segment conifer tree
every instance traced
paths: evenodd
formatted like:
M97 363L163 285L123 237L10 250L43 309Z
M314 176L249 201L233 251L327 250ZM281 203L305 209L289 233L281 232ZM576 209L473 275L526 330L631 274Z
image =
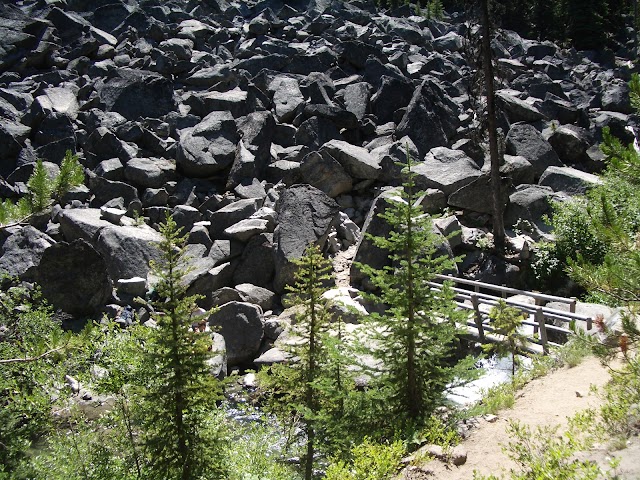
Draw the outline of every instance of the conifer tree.
M77 156L68 150L60 165L60 171L55 177L51 177L44 166L42 160L38 160L35 165L34 170L27 183L29 194L15 203L7 199L0 201L0 227L5 226L13 221L17 223L25 221L31 216L42 212L51 206L54 202L58 201L74 186L82 184L84 180L84 174L82 166L78 162Z
M196 296L185 296L186 288L182 281L186 271L180 267L184 254L185 237L181 235L172 217L167 216L166 221L161 227L162 240L159 245L162 256L161 263L152 263L152 270L160 279L156 287L158 298L154 303L158 327L151 335L147 348L147 370L149 378L144 397L143 433L145 450L148 457L147 470L149 478L159 478L187 480L224 478L222 443L215 425L211 425L210 415L216 408L216 402L221 398L219 382L211 375L207 360L212 357L210 337L207 333L192 331L192 313L196 307Z
M429 286L435 275L453 269L455 263L452 258L437 255L442 240L434 231L431 217L423 213L416 201L420 194L414 191L413 175L410 166L405 170L407 181L389 207L380 216L392 227L388 237L368 236L376 246L388 252L392 264L379 270L363 264L357 266L368 275L378 292L371 295L373 301L388 307L383 314L372 313L366 320L374 347L371 352L383 365L377 384L388 392L387 405L395 415L394 419L408 428L423 423L441 402L445 388L456 376L452 354L458 331L455 321L461 317L456 308L453 291L447 283L438 291Z
M340 356L336 353L342 346L339 332L331 332L326 301L323 296L331 279L331 264L322 254L316 245L311 245L296 263L298 267L295 276L295 283L290 289L294 302L300 309L296 316L294 333L297 338L288 348L289 362L272 366L268 373L262 376L262 386L272 394L272 407L283 419L291 421L298 413L306 438L303 466L305 480L313 478L314 457L319 449L332 442L332 432L336 432L335 422L342 417L343 399L342 393L348 381L345 375ZM338 330L342 328L339 321Z
M517 363L517 355L522 352L526 345L527 341L526 335L519 330L526 316L523 312L516 308L508 305L505 301L501 299L496 306L490 310L489 316L492 321L492 326L498 334L503 336L503 341L482 345L485 352L494 353L500 357L510 355L512 368L512 380L515 375Z

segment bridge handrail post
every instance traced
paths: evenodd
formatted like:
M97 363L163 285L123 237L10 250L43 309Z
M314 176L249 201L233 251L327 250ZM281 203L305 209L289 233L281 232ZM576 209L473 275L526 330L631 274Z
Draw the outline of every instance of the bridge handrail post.
M539 329L541 345L542 345L543 351L546 355L548 352L548 348L547 344L548 342L546 326L544 315L543 311L541 306L536 308L535 317Z
M576 307L577 301L576 297L570 297L571 303L570 301L569 308L570 313L576 313Z
M484 331L482 323L482 318L479 306L478 296L474 293L470 295L471 302L473 306L474 310L474 314L476 326L478 330L478 333L480 340L484 340Z

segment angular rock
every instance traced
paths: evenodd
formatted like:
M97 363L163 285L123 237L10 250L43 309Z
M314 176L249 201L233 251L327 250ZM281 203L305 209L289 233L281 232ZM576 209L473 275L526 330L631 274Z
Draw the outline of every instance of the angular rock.
M107 268L110 276L113 281L123 278L140 277L146 278L150 270L149 261L159 261L161 257L158 245L162 239L161 234L147 226L115 226L111 225L100 230L95 244L96 248L107 261Z
M368 83L364 82L353 83L345 87L343 97L346 110L352 112L358 120L362 120L368 111L368 107L370 95L370 87Z
M0 175L7 176L11 173L16 166L16 161L21 150L31 131L30 127L14 122L6 120L0 120L0 155L3 160L0 164Z
M237 130L235 122L230 112L213 112L205 117L199 124L194 127L185 129L180 132L180 140L177 152L177 167L184 175L192 177L207 177L213 175L230 166L235 159L236 145L240 139Z
M516 186L522 184L530 184L534 183L534 177L535 177L533 168L531 164L525 157L504 154L504 164L500 166L500 175L509 178L512 185Z
M224 234L224 230L240 221L248 218L257 211L261 204L260 199L243 199L229 204L210 214L209 219L211 222L211 234L212 238L219 238Z
M476 163L462 151L454 150L444 147L437 147L430 150L423 162L419 163L412 167L415 177L416 186L421 189L434 188L441 190L447 195L451 194L462 187L469 184L481 175L480 169Z
M378 156L377 157L364 148L352 145L347 142L339 140L333 140L324 144L320 150L321 155L325 152L338 161L349 175L356 179L376 179L380 174L381 169Z
M594 187L602 184L602 180L598 176L569 167L557 167L553 166L546 169L540 178L539 185L552 188L554 192L562 192L571 195L583 195L589 190Z
M553 198L553 191L550 187L534 185L521 185L516 188L516 192L512 193L509 198L509 203L505 211L504 218L506 226L514 226L520 219L529 221L533 224L540 221L543 215L549 214L551 210L550 203Z
M52 238L31 226L28 225L23 227L17 227L13 228L9 231L10 235L4 241L1 246L0 253L0 271L12 277L16 277L25 280L33 280L36 273L36 268L40 261L45 251L56 243Z
M448 204L451 206L480 213L493 214L492 183L489 175L484 175L474 179L473 181L452 193L448 198ZM506 185L501 185L502 201L501 209L505 206L508 200L508 195Z
M133 158L127 162L124 171L124 175L127 180L138 187L159 188L165 185L165 182L176 180L176 166L174 162L161 158Z
M316 152L312 152L306 156L300 164L300 174L303 181L317 188L333 198L343 193L351 191L353 185L352 178L345 171L342 165L337 161L325 150L323 154Z
M269 221L264 219L250 218L241 221L228 227L224 230L224 234L232 239L234 239L243 242L247 242L252 237L258 234L268 231Z
M277 120L282 123L288 123L295 117L298 107L304 103L304 98L300 90L299 84L297 80L293 78L285 76L278 76L271 81L268 88L273 94L274 114Z
M119 113L128 120L135 120L141 118L157 118L176 110L176 104L173 94L173 85L167 78L151 72L126 68L116 69L116 76L103 83L99 82L96 85L100 100L104 105L106 110Z
M46 250L43 254L37 269L37 280L45 297L53 306L73 315L87 315L99 312L111 297L112 287L104 258L85 240L79 239L69 243L61 242Z
M406 112L396 130L396 136L400 138L406 136L410 137L418 149L421 158L432 148L448 144L448 139L454 135L459 124L457 106L451 101L446 93L432 77L427 77L415 91Z
M283 191L276 205L276 211L278 215L278 225L274 233L275 259L275 275L274 286L276 292L283 292L285 285L292 284L296 266L291 261L302 257L306 248L314 242L322 249L330 230L338 221L338 207L337 203L320 190L309 185L295 185Z
M464 38L460 35L454 32L450 32L442 36L435 38L432 43L435 50L442 53L447 52L456 52L461 50L464 44Z
M78 239L83 239L92 244L97 238L98 234L101 229L113 225L107 220L102 219L101 209L87 208L89 209L75 209L63 210L58 218L64 239L68 242L72 242Z
M330 120L323 117L316 116L307 119L303 122L295 133L294 139L296 145L303 145L312 150L319 150L322 145L332 140L342 140L343 138L339 128Z
M506 113L510 122L533 122L544 119L544 115L533 103L518 98L507 91L502 90L495 93L497 102Z
M524 124L514 124L509 131L506 140L506 154L522 156L530 162L534 170L535 179L539 177L548 166L563 166L557 154L550 145L532 125Z
M548 139L549 144L553 147L561 161L565 163L578 163L587 159L586 151L591 147L591 141L588 132L583 128L572 125L563 125L555 129Z
M223 305L213 314L209 317L208 324L217 328L218 333L224 337L226 345L228 366L246 365L257 356L264 334L262 312L260 307L245 302L230 302Z
M245 302L259 305L265 312L273 309L276 296L271 290L248 283L244 283L235 286L234 288L242 294Z
M96 175L91 172L88 176L88 186L94 194L94 199L92 204L101 206L110 201L117 198L122 198L124 207L128 206L132 202L138 200L137 189L127 183L115 181L111 181Z
M273 281L275 270L273 246L273 234L269 233L262 233L251 238L244 249L233 276L233 284L239 284L248 283L271 290L273 289Z

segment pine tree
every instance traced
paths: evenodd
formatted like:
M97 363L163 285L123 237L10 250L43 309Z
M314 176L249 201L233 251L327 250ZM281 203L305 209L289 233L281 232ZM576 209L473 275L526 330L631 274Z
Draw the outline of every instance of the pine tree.
M159 245L162 256L162 263L152 263L152 269L159 279L156 289L158 300L154 302L158 327L151 335L147 349L147 364L148 382L144 396L144 410L143 431L145 451L148 456L148 477L187 480L224 478L222 441L210 419L220 395L221 389L219 382L211 375L207 361L212 355L209 334L192 331L192 313L196 307L196 296L185 296L186 288L182 281L186 272L180 267L184 254L185 237L181 236L174 220L168 215L166 221L161 227L162 240Z
M322 254L316 245L311 245L296 263L298 267L295 276L295 284L288 288L292 293L294 303L300 309L296 316L296 323L294 327L295 341L286 349L291 362L271 366L269 371L261 375L263 388L271 393L271 407L282 419L290 421L299 416L306 438L303 466L305 480L313 478L314 458L318 450L327 448L330 444L335 443L334 435L345 434L335 425L342 417L344 390L349 380L346 376L342 357L336 352L342 348L341 337L341 323L337 322L338 332L331 328L327 302L323 297L331 280L331 264Z
M7 199L0 201L0 228L12 222L18 223L28 220L31 216L42 212L51 206L54 202L58 201L74 186L82 184L84 180L84 174L82 166L78 162L78 158L68 150L61 164L59 173L54 177L50 177L42 161L38 160L34 167L34 171L26 183L29 190L28 195L22 198L16 203Z
M423 423L441 402L445 388L456 375L453 358L453 348L459 331L455 321L461 318L454 301L454 294L448 284L437 290L429 286L435 275L453 269L455 260L437 254L442 241L433 230L432 221L415 202L419 195L415 190L410 165L405 171L408 179L391 204L380 216L390 225L392 230L388 237L369 236L376 246L387 251L392 264L379 270L363 264L357 266L368 276L379 292L371 295L372 300L388 308L383 314L372 313L365 321L369 323L373 348L371 352L383 365L377 383L388 395L386 406L392 418L402 426L410 427Z
M490 310L489 315L495 332L503 337L502 341L494 343L483 345L484 351L495 354L500 357L510 355L512 367L512 380L515 375L517 363L517 355L521 353L526 345L527 341L526 335L520 332L520 328L526 315L518 309L507 305L505 301L501 299L496 306Z

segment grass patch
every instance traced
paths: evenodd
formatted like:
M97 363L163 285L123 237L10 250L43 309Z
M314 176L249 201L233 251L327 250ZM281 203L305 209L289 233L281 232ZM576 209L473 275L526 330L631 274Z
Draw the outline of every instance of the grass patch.
M512 377L511 381L497 385L483 391L483 397L480 401L465 412L464 417L469 418L489 414L496 414L500 411L513 407L517 392L531 381L544 376L555 370L564 366L574 367L581 363L583 359L591 354L591 349L584 341L577 337L572 337L567 344L553 351L551 355L542 356L538 355L531 356L532 362L531 366L521 369Z

